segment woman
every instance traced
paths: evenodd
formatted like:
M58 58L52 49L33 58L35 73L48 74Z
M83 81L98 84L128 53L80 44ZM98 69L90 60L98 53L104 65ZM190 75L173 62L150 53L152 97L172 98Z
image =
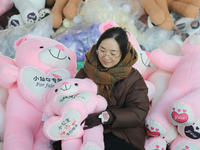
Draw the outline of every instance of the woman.
M132 68L133 64L137 61L137 53L128 40L127 34L125 30L119 27L114 27L105 31L101 36L96 44L92 47L90 51L86 52L86 58L84 63L84 67L80 69L75 78L90 78L97 84L98 88L98 94L104 96L108 103L107 110L104 112L91 114L81 123L85 122L85 130L91 128L100 124L103 124L104 128L104 134L105 150L144 150L145 135L145 118L149 110L149 101L147 95L148 90L142 76L136 69Z

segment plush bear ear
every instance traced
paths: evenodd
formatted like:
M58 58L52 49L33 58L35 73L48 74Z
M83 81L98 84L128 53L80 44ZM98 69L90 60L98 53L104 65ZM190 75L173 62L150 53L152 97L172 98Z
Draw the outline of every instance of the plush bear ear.
M100 24L99 29L99 30L101 34L106 30L112 27L118 27L118 23L117 25L116 22L112 20L108 20Z
M22 45L20 44L27 40L31 38L32 38L32 36L28 34L18 39L14 44L15 51L17 49L19 45Z

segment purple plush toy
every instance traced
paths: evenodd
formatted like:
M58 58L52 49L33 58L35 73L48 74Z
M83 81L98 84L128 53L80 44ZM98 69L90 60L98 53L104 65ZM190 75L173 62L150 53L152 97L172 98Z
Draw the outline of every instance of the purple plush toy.
M54 39L60 42L70 49L71 49L76 53L77 57L77 61L83 61L85 58L85 52L89 50L90 50L91 46L96 43L101 34L99 31L99 24L85 25L85 24L83 25L78 25L71 28L61 33L54 37Z

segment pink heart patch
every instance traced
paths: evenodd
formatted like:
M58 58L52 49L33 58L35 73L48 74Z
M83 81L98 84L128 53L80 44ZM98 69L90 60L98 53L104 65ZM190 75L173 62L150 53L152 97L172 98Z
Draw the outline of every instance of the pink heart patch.
M187 122L188 118L188 115L185 113L178 114L177 112L172 112L172 115L171 115L175 122L176 121L178 123L182 123Z

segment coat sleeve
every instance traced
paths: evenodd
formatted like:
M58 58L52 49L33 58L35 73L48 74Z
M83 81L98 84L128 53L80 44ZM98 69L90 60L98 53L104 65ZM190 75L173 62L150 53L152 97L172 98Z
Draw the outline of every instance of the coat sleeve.
M108 111L113 114L111 119L113 120L111 124L110 124L112 128L133 128L145 123L145 119L148 113L150 104L148 98L147 93L148 95L148 89L142 77L139 77L129 87L125 87L127 88L127 92L125 97L124 100L124 105L121 107L114 107L108 108Z

